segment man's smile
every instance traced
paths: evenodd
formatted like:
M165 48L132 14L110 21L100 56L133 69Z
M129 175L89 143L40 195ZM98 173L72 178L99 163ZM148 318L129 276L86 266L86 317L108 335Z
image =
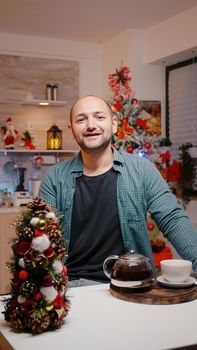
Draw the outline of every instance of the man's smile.
M93 137L101 135L101 133L85 133L84 136L87 137Z

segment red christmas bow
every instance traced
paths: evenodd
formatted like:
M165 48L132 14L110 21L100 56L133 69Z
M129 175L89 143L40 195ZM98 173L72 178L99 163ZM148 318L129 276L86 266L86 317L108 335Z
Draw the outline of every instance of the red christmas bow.
M124 66L125 67L121 67L118 71L116 68L116 73L112 74L109 74L108 78L108 82L109 86L113 88L115 97L118 96L120 89L121 85L124 87L128 94L131 94L131 89L128 82L131 80L131 76L130 78L129 75L130 71L128 67Z

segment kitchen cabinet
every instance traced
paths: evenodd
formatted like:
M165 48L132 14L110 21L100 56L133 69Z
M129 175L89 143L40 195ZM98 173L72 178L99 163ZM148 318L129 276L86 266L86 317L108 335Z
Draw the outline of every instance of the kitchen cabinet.
M12 254L11 244L10 242L11 238L15 237L15 229L13 225L16 221L17 213L16 214L16 209L6 208L8 209L0 209L0 294L4 294L9 293L10 272L6 265L6 263L10 261L10 258Z

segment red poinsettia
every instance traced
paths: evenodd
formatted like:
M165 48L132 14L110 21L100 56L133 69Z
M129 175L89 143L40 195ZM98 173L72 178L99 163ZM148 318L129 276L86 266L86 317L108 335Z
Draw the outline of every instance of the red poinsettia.
M125 134L122 128L118 128L117 131L117 133L116 133L120 140L124 140L125 136Z
M136 124L137 126L142 128L145 129L147 128L147 120L144 120L140 118L136 118Z
M115 101L117 102L113 105L113 109L117 110L115 111L120 111L122 108L122 103L121 105L120 101Z
M172 165L171 163L168 169L168 176L170 181L175 182L180 180L181 174L181 163L176 160L173 160Z
M167 161L171 159L171 155L168 149L165 153L161 153L160 156L162 163L166 163Z

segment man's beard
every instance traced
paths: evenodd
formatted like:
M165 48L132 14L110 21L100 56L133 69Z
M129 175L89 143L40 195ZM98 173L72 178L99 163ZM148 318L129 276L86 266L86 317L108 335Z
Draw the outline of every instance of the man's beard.
M87 153L98 153L103 151L108 148L108 147L111 142L111 137L109 138L104 140L104 142L102 144L93 146L88 146L81 141L77 140L76 141L82 150Z

